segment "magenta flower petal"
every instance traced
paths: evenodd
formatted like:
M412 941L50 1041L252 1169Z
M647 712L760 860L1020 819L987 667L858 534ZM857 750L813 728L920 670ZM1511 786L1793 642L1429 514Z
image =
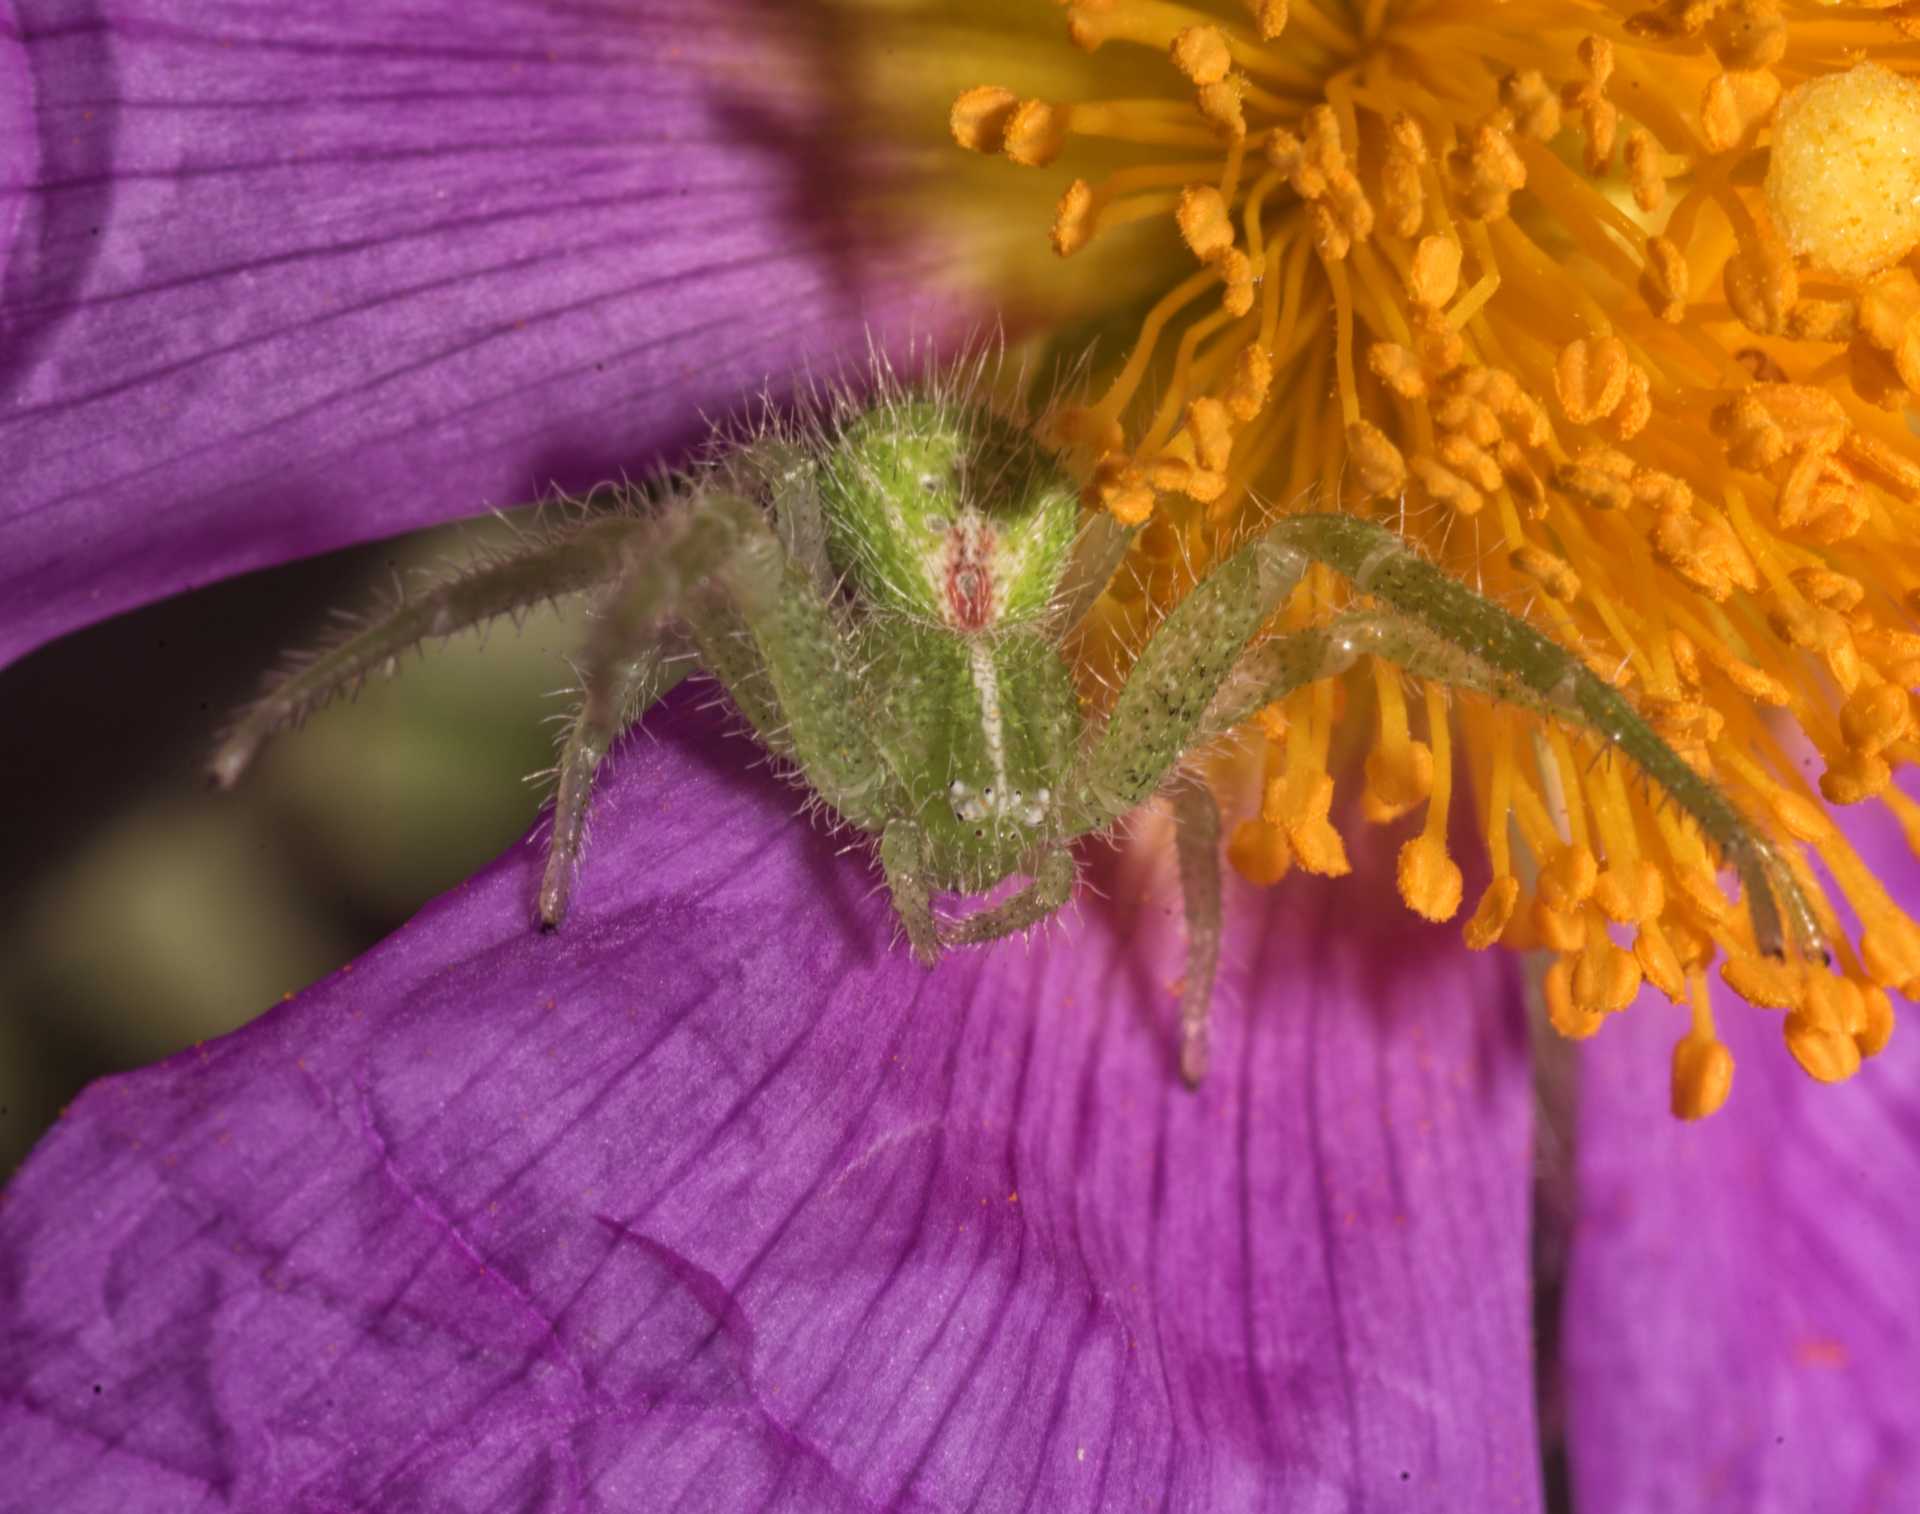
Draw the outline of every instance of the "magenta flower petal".
M1784 1050L1777 1016L1750 1008L1716 985L1717 1028L1737 1059L1735 1089L1726 1108L1698 1126L1667 1119L1660 1071L1686 1017L1650 997L1583 1048L1578 1165L1579 1205L1562 1327L1575 1499L1579 1509L1770 1514L1904 1507L1920 1484L1920 1137L1920 1052L1910 1023L1843 1089L1810 1080ZM1920 873L1893 826L1861 853L1897 898L1920 895Z
M1215 1076L1197 1097L1179 1089L1168 1057L1179 926L1163 885L1108 866L1110 899L1036 945L962 954L929 976L898 952L868 868L792 818L794 796L749 763L754 749L681 707L662 746L640 740L605 797L575 916L559 938L528 929L531 846L437 903L369 957L227 1040L88 1091L22 1172L0 1211L0 1454L28 1506L68 1511L251 1508L1536 1509L1526 1274L1526 1082L1510 975L1389 907L1386 875L1235 894Z
M238 0L122 0L105 15L79 0L13 0L0 19L0 439L8 480L0 495L0 663L71 627L168 593L276 561L645 469L769 383L864 352L870 327L896 343L951 334L974 314L937 295L933 254L902 243L880 164L863 155L821 19L740 0L625 0L585 7L484 0L335 0L263 7Z

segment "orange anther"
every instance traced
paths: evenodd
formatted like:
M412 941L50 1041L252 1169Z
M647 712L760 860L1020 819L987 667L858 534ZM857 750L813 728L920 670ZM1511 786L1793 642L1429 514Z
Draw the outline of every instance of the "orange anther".
M1413 912L1435 922L1449 920L1458 912L1462 897L1462 873L1450 857L1441 838L1423 833L1406 842L1399 855L1397 877L1401 897Z
M1570 602L1579 596L1581 585L1579 577L1565 561L1542 548L1525 543L1510 554L1510 562L1516 570L1536 580L1553 597L1563 602Z
M1508 874L1493 879L1483 892L1474 913L1463 927L1463 941L1470 950L1484 950L1498 940L1506 929L1520 894L1520 886L1517 879Z
M1728 957L1722 964L1721 975L1728 986L1750 1003L1761 1007L1792 1010L1798 1008L1806 999L1806 976L1797 965L1761 957L1741 955Z
M1417 303L1433 307L1444 306L1458 290L1462 257L1460 244L1451 237L1429 235L1420 239L1409 268L1407 283L1410 296Z
M1659 209L1665 201L1666 184L1661 165L1658 144L1646 129L1636 128L1627 135L1625 147L1625 162L1628 181L1639 209L1650 214Z
M1346 433L1351 476L1363 495L1370 498L1394 494L1404 487L1407 479L1407 466L1399 450L1381 429L1362 419L1348 426Z
M1685 316L1691 277L1689 266L1677 245L1663 235L1649 238L1647 246L1647 263L1643 290L1653 311L1664 321L1678 324Z
M1842 736L1851 748L1876 753L1907 734L1913 721L1910 700L1906 689L1882 682L1861 685L1842 707L1840 718Z
M1170 51L1174 65L1196 85L1207 85L1221 82L1228 76L1232 65L1232 57L1225 35L1216 27L1209 25L1196 25L1182 30L1174 37Z
M1616 1013L1630 1005L1639 992L1642 980L1641 968L1631 953L1615 945L1601 931L1591 931L1586 948L1577 958L1571 975L1570 990L1573 1002L1587 1012Z
M1550 1023L1561 1035L1574 1040L1584 1040L1595 1034L1604 1022L1604 1013L1583 1008L1578 1005L1571 991L1572 971L1568 957L1563 955L1550 966L1544 978L1543 991Z
M1011 160L1024 166L1040 167L1052 162L1063 147L1069 120L1069 108L1038 99L1026 99L1016 107L1006 125L1003 152Z
M1633 864L1609 866L1595 881L1593 900L1607 917L1617 923L1638 924L1658 917L1665 907L1665 883L1660 869L1650 861L1642 859Z
M1247 880L1258 885L1270 885L1278 882L1290 869L1293 859L1284 834L1278 827L1261 820L1247 819L1236 825L1228 840L1227 853L1230 864Z
M949 122L951 134L958 145L973 151L988 154L999 153L1004 143L1007 126L1020 100L1012 91L1000 86L982 85L963 91L954 101L950 109Z
M1219 190L1210 185L1189 185L1181 191L1175 214L1176 223L1183 240L1198 259L1205 261L1233 247L1235 234L1228 207Z
M1227 406L1237 420L1244 422L1254 419L1265 407L1271 387L1273 372L1271 358L1265 348L1257 344L1250 344L1241 350L1235 361L1234 371L1225 396Z
M1840 1030L1818 1022L1806 1014L1795 1012L1787 1017L1784 1034L1789 1050L1805 1071L1819 1082L1832 1083L1844 1081L1858 1071L1861 1059L1859 1047L1851 1036Z
M1693 1121L1713 1114L1723 1106L1730 1092L1734 1071L1734 1061L1728 1048L1715 1038L1694 1033L1677 1042L1673 1053L1670 1088L1670 1108L1676 1118Z
M1555 390L1565 415L1576 424L1591 424L1612 412L1625 396L1632 362L1625 346L1618 338L1608 337L1593 341L1582 338L1569 343L1559 351L1555 369Z
M1075 178L1057 203L1050 236L1051 244L1056 254L1063 257L1071 255L1091 241L1095 228L1095 196L1085 180Z
M1423 397L1427 391L1427 382L1418 358L1406 348L1395 343L1375 342L1367 349L1366 359L1368 368L1384 385L1403 398L1412 399Z
M1685 977L1678 956L1663 930L1654 921L1648 921L1636 932L1633 953L1647 980L1674 1002L1680 1001L1685 993Z

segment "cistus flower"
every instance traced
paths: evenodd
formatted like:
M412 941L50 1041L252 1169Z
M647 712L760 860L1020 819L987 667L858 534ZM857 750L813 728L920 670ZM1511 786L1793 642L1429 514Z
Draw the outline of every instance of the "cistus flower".
M1876 804L1920 836L1920 810L1891 781L1917 752L1911 686L1920 679L1911 512L1920 499L1920 454L1907 420L1920 378L1920 286L1908 261L1920 235L1920 84L1908 78L1914 25L1889 9L1681 0L1643 9L1600 4L1257 3L1215 11L1136 0L1073 0L1059 40L1093 56L1072 98L1034 98L985 82L955 98L950 127L960 145L1066 176L1050 225L1053 251L1068 259L1145 220L1175 231L1188 265L1144 315L1132 353L1094 397L1054 418L1090 476L1089 499L1145 531L1139 583L1170 598L1268 509L1304 498L1386 518L1477 585L1516 604L1634 698L1672 745L1792 848L1834 959L1771 960L1716 882L1712 848L1594 734L1478 697L1449 712L1430 690L1420 739L1396 669L1303 689L1267 711L1262 801L1232 835L1232 859L1250 880L1348 870L1346 841L1328 819L1340 757L1365 723L1364 819L1426 818L1400 853L1399 893L1418 915L1462 922L1466 946L1549 950L1544 996L1556 1030L1584 1040L1651 986L1692 1015L1670 1059L1673 1112L1699 1118L1727 1099L1735 1069L1708 1002L1710 965L1751 1005L1783 1012L1786 1046L1814 1079L1842 1082L1889 1041L1893 992L1920 989L1920 933L1836 824L1832 806ZM1446 842L1451 802L1470 794L1492 875L1470 901ZM1331 575L1315 575L1289 606L1288 624L1322 622L1349 594Z
M1584 1048L1571 1255L1557 1350L1536 1355L1529 1310L1530 1105L1516 966L1398 908L1406 828L1351 820L1329 783L1419 818L1417 860L1473 901L1524 878L1493 796L1566 902L1512 911L1512 931L1587 928L1559 995L1578 1010L1581 965L1615 938L1599 863L1630 833L1661 883L1685 839L1552 728L1473 707L1420 727L1397 680L1327 687L1264 723L1279 787L1234 855L1273 887L1232 889L1212 1078L1190 1096L1167 1055L1181 945L1157 822L1110 859L1070 929L924 973L892 946L883 901L714 714L683 705L627 751L597 801L595 843L564 935L527 928L539 848L522 846L373 952L236 1035L82 1095L0 1202L0 1503L29 1509L1541 1509L1541 1400L1578 1510L1896 1508L1917 1483L1914 1066L1905 1037L1838 1095L1757 1049L1771 1029L1743 1014L1716 1032L1742 1063L1742 1096L1704 1128L1657 1119L1658 1009L1619 1018ZM1871 523L1899 501L1866 477L1869 525L1829 543L1778 527L1779 459L1736 466L1711 418L1775 365L1855 414L1879 348L1740 334L1710 254L1654 351L1717 376L1670 393L1622 283L1629 212L1555 135L1510 137L1529 178L1475 222L1447 166L1449 100L1526 69L1613 102L1683 204L1690 173L1785 240L1754 145L1689 159L1679 102L1734 13L1680 12L1657 43L1600 9L1466 6L1430 36L1377 46L1398 7L1235 10L1118 4L1068 17L1141 29L1151 46L1073 51L1053 9L1025 4L603 4L15 0L1 20L0 213L5 245L0 563L8 650L211 577L668 458L759 386L991 316L1072 356L1167 287L1194 286L1080 410L1055 417L1102 507L1151 512L1140 600L1116 600L1093 672L1267 499L1304 489L1357 508L1366 424L1407 469L1406 528L1448 562L1511 513L1582 585L1530 612L1601 657L1677 617L1695 657L1664 651L1717 775L1753 803L1780 740L1726 689L1769 666L1828 768L1861 744L1758 589L1702 598L1625 533L1651 506L1576 513L1552 470L1598 445L1557 409L1559 360L1581 312L1609 320L1658 415L1611 447L1689 483L1705 559L1725 477L1750 503L1728 528L1773 591L1814 554L1863 586L1858 605L1814 596L1868 655L1901 550ZM1321 199L1274 180L1248 216L1273 127L1306 120L1358 59L1340 150L1384 212L1369 135L1404 111L1423 120L1422 213L1459 225L1461 294L1413 301L1411 233L1318 238ZM1516 439L1540 498L1489 481L1476 519L1433 494L1443 439L1448 315L1463 350L1514 378L1467 395L1504 427L1538 410L1553 446ZM1105 108L1113 161L1083 172L1090 242L1057 266L1026 212L1065 190ZM1787 34L1802 74L1847 77L1849 37L1893 18L1810 10ZM1057 185L953 149L948 107L990 78L1018 89L957 121L973 144L1059 156ZM1198 258L1166 214L1210 182L1232 239ZM1709 922L1647 908L1671 948L1742 947L1732 909ZM1861 864L1896 899L1920 896L1900 839L1862 831ZM1403 399L1369 363L1372 339L1415 357L1427 394ZM1864 411L1819 466L1853 471L1862 435L1907 447ZM1470 570L1510 586L1514 555L1489 534ZM1339 745L1361 717L1380 734L1352 780ZM1610 36L1617 73L1596 82L1579 40ZM1629 93L1617 58L1661 47ZM1584 833L1596 876L1554 845Z

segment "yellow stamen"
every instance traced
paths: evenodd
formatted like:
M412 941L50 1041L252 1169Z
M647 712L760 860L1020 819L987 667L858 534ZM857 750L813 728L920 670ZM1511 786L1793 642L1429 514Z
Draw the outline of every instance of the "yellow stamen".
M1432 921L1450 920L1461 907L1463 884L1461 871L1447 853L1446 837L1452 778L1451 740L1444 691L1430 686L1425 695L1431 755L1431 794L1423 833L1405 844L1399 857L1398 883L1401 896L1412 911Z
M1065 9L1085 88L1041 100L986 86L959 95L949 125L960 144L1059 174L1051 242L1064 255L1170 224L1189 262L1147 312L1130 353L1094 370L1106 387L1051 422L1086 477L1088 502L1150 527L1117 591L1144 614L1164 613L1197 571L1251 535L1272 508L1344 509L1388 520L1462 578L1517 610L1622 690L1686 762L1714 780L1775 847L1835 945L1834 966L1763 957L1705 842L1596 737L1473 697L1447 709L1428 691L1426 741L1409 734L1402 674L1385 666L1298 691L1261 723L1262 813L1236 819L1228 856L1251 879L1348 868L1332 807L1345 699L1377 716L1360 811L1378 822L1428 802L1425 825L1401 851L1400 893L1422 915L1458 913L1458 871L1443 842L1456 767L1480 812L1493 877L1462 929L1467 945L1543 946L1559 954L1543 985L1552 1022L1568 1035L1587 1036L1645 980L1695 1013L1672 1067L1674 1112L1697 1119L1725 1100L1733 1069L1704 1005L1710 967L1756 1004L1788 1011L1788 1047L1815 1077L1838 1080L1886 1043L1893 991L1920 990L1920 932L1850 847L1827 806L1883 804L1920 846L1920 807L1893 788L1893 772L1920 755L1920 447L1907 423L1920 392L1920 55L1899 9L1655 0L1628 14L1590 0L1512 0L1497 6L1244 0L1238 15L1168 0L1075 0ZM1274 627L1316 626L1353 607L1352 592L1316 569ZM1820 761L1806 776L1779 719L1790 716ZM1840 897L1861 926L1853 941L1841 931Z
M1717 1037L1704 979L1697 973L1691 978L1693 1019L1692 1032L1675 1046L1671 1078L1671 1109L1676 1118L1691 1120L1703 1119L1723 1106L1730 1092L1735 1067L1731 1053Z

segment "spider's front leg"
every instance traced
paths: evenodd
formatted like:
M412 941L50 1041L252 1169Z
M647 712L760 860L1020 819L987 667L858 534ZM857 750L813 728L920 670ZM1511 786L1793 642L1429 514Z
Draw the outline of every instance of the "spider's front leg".
M594 771L620 730L690 671L696 658L720 682L772 752L797 764L818 796L855 826L878 831L889 811L890 768L876 732L880 727L858 682L856 653L842 632L809 553L792 551L778 528L805 509L798 500L776 498L773 522L749 497L728 488L703 488L664 512L650 533L628 544L622 574L599 606L583 669L584 702L561 757L554 835L540 893L540 921L552 928L564 915Z
M1197 585L1157 629L1131 670L1107 723L1068 781L1065 817L1067 839L1103 830L1163 789L1171 800L1188 937L1188 956L1180 1014L1180 1062L1183 1079L1192 1087L1203 1079L1209 1058L1208 1016L1222 935L1222 896L1219 855L1220 822L1217 806L1201 778L1184 774L1168 782L1183 757L1202 743L1201 732L1220 688L1229 681L1251 637L1286 600L1305 572L1308 559L1285 542L1264 536L1236 552Z
M1757 945L1776 956L1790 943L1807 957L1824 956L1820 927L1783 857L1714 783L1696 773L1631 704L1567 649L1422 558L1390 529L1348 515L1313 514L1283 518L1200 582L1150 639L1072 787L1074 835L1106 827L1148 796L1184 754L1220 737L1268 703L1373 655L1429 680L1535 708L1593 732L1623 753L1694 822L1741 877ZM1189 800L1194 816L1183 829L1181 856L1193 959L1183 1011L1183 1069L1191 1080L1205 1064L1205 1003L1198 986L1210 986L1213 916L1198 854L1208 821ZM1372 605L1325 624L1246 645L1297 583L1308 562L1323 563L1345 577Z
M1713 781L1695 771L1624 696L1585 665L1578 655L1420 556L1401 537L1377 524L1340 514L1311 514L1283 519L1266 536L1336 570L1378 606L1318 632L1319 642L1294 655L1282 644L1271 655L1288 666L1278 692L1336 670L1329 663L1367 653L1388 660L1423 678L1533 708L1590 731L1625 756L1689 818L1740 879L1756 944L1766 954L1779 957L1789 945L1807 958L1826 959L1822 929L1791 870L1772 842ZM1308 668L1317 656L1321 672Z
M623 549L646 524L629 514L595 520L562 537L476 567L429 586L362 629L315 654L301 666L279 678L232 724L209 761L208 774L220 788L233 788L269 739L300 722L341 693L428 639L446 637L607 580L615 574Z

